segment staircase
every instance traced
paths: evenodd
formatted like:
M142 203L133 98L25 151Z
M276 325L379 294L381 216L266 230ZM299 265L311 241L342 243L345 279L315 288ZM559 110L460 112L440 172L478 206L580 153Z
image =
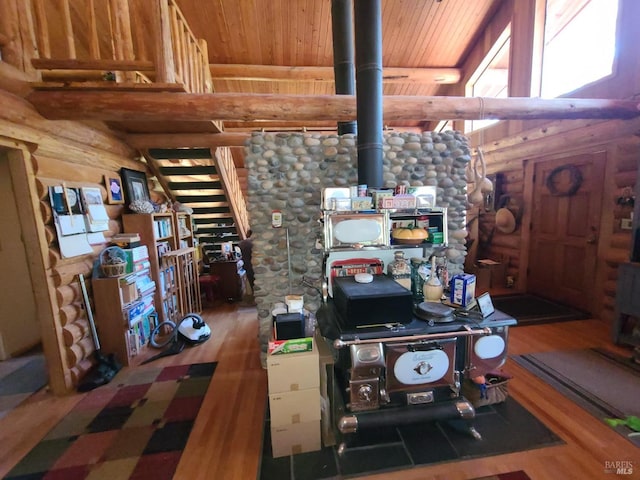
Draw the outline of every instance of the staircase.
M195 226L195 237L205 253L220 253L221 244L230 241L236 243L245 238L248 227L246 208L230 153L224 148L217 149L213 155L210 148L180 148L178 149L148 149L144 155L152 171L171 199L193 209L193 218Z

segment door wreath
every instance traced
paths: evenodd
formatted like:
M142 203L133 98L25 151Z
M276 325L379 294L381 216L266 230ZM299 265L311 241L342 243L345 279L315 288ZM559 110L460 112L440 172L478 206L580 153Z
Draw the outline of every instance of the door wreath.
M582 175L579 169L572 165L566 165L555 168L551 171L546 180L546 186L553 196L572 196L578 191L583 181ZM559 176L565 171L569 173L569 182L559 182Z

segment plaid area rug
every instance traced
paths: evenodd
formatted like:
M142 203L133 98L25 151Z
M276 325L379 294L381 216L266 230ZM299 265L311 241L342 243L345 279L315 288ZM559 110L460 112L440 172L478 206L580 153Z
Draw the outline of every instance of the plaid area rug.
M215 370L217 362L149 369L136 369L121 371L109 384L89 392L64 419L59 422L6 476L6 480L64 480L99 479L163 480L172 478Z

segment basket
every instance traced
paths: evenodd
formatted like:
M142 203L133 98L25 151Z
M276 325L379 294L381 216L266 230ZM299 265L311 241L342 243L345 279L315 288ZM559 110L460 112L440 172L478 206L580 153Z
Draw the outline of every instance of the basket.
M125 251L121 248L116 246L112 246L104 249L99 256L101 269L104 276L109 277L115 277L123 275L126 273L127 264Z
M487 383L484 385L475 384L471 379L464 379L462 386L462 394L466 399L470 401L475 408L487 405L497 404L505 401L508 396L508 383L512 376L505 374L490 373L486 375Z
M115 277L123 275L126 273L126 262L122 263L114 264L107 264L101 265L102 273L107 277Z

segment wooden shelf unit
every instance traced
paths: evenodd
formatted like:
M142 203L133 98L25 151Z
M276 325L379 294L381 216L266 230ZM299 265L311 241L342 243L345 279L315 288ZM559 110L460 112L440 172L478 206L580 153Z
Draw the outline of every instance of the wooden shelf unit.
M183 212L174 212L174 219L176 227L177 237L175 248L180 249L191 247L197 248L197 242L194 236L194 226L191 215Z
M192 247L187 247L170 252L165 255L165 258L170 259L176 266L178 285L178 308L183 316L189 313L200 313L202 309L199 280L198 267L198 263L196 259L196 250Z
M163 260L163 254L176 248L176 231L173 213L137 214L124 214L122 218L124 231L128 233L139 233L141 244L146 245L148 249L151 274L152 278L156 283L155 303L160 322L169 320L174 322L178 320L176 283L177 279L177 270L176 265ZM175 294L176 300L172 299Z
M192 215L180 212L169 212L167 213L141 214L123 214L124 231L130 233L140 233L141 243L148 247L152 278L157 284L155 302L160 322L165 321L178 322L186 313L201 313L201 305L196 252L194 245ZM181 244L188 247L180 248Z
M146 298L152 296L155 292L145 294L128 303L123 300L126 296L122 290L128 287L122 284L122 277L111 277L107 278L92 278L92 288L96 313L96 327L101 348L104 352L115 355L118 361L127 366L139 364L142 360L148 357L148 335L155 325L147 324L146 332L142 341L134 345L130 334L130 330L142 329L145 321L144 315L134 324L130 326L128 313L137 306L151 299Z

